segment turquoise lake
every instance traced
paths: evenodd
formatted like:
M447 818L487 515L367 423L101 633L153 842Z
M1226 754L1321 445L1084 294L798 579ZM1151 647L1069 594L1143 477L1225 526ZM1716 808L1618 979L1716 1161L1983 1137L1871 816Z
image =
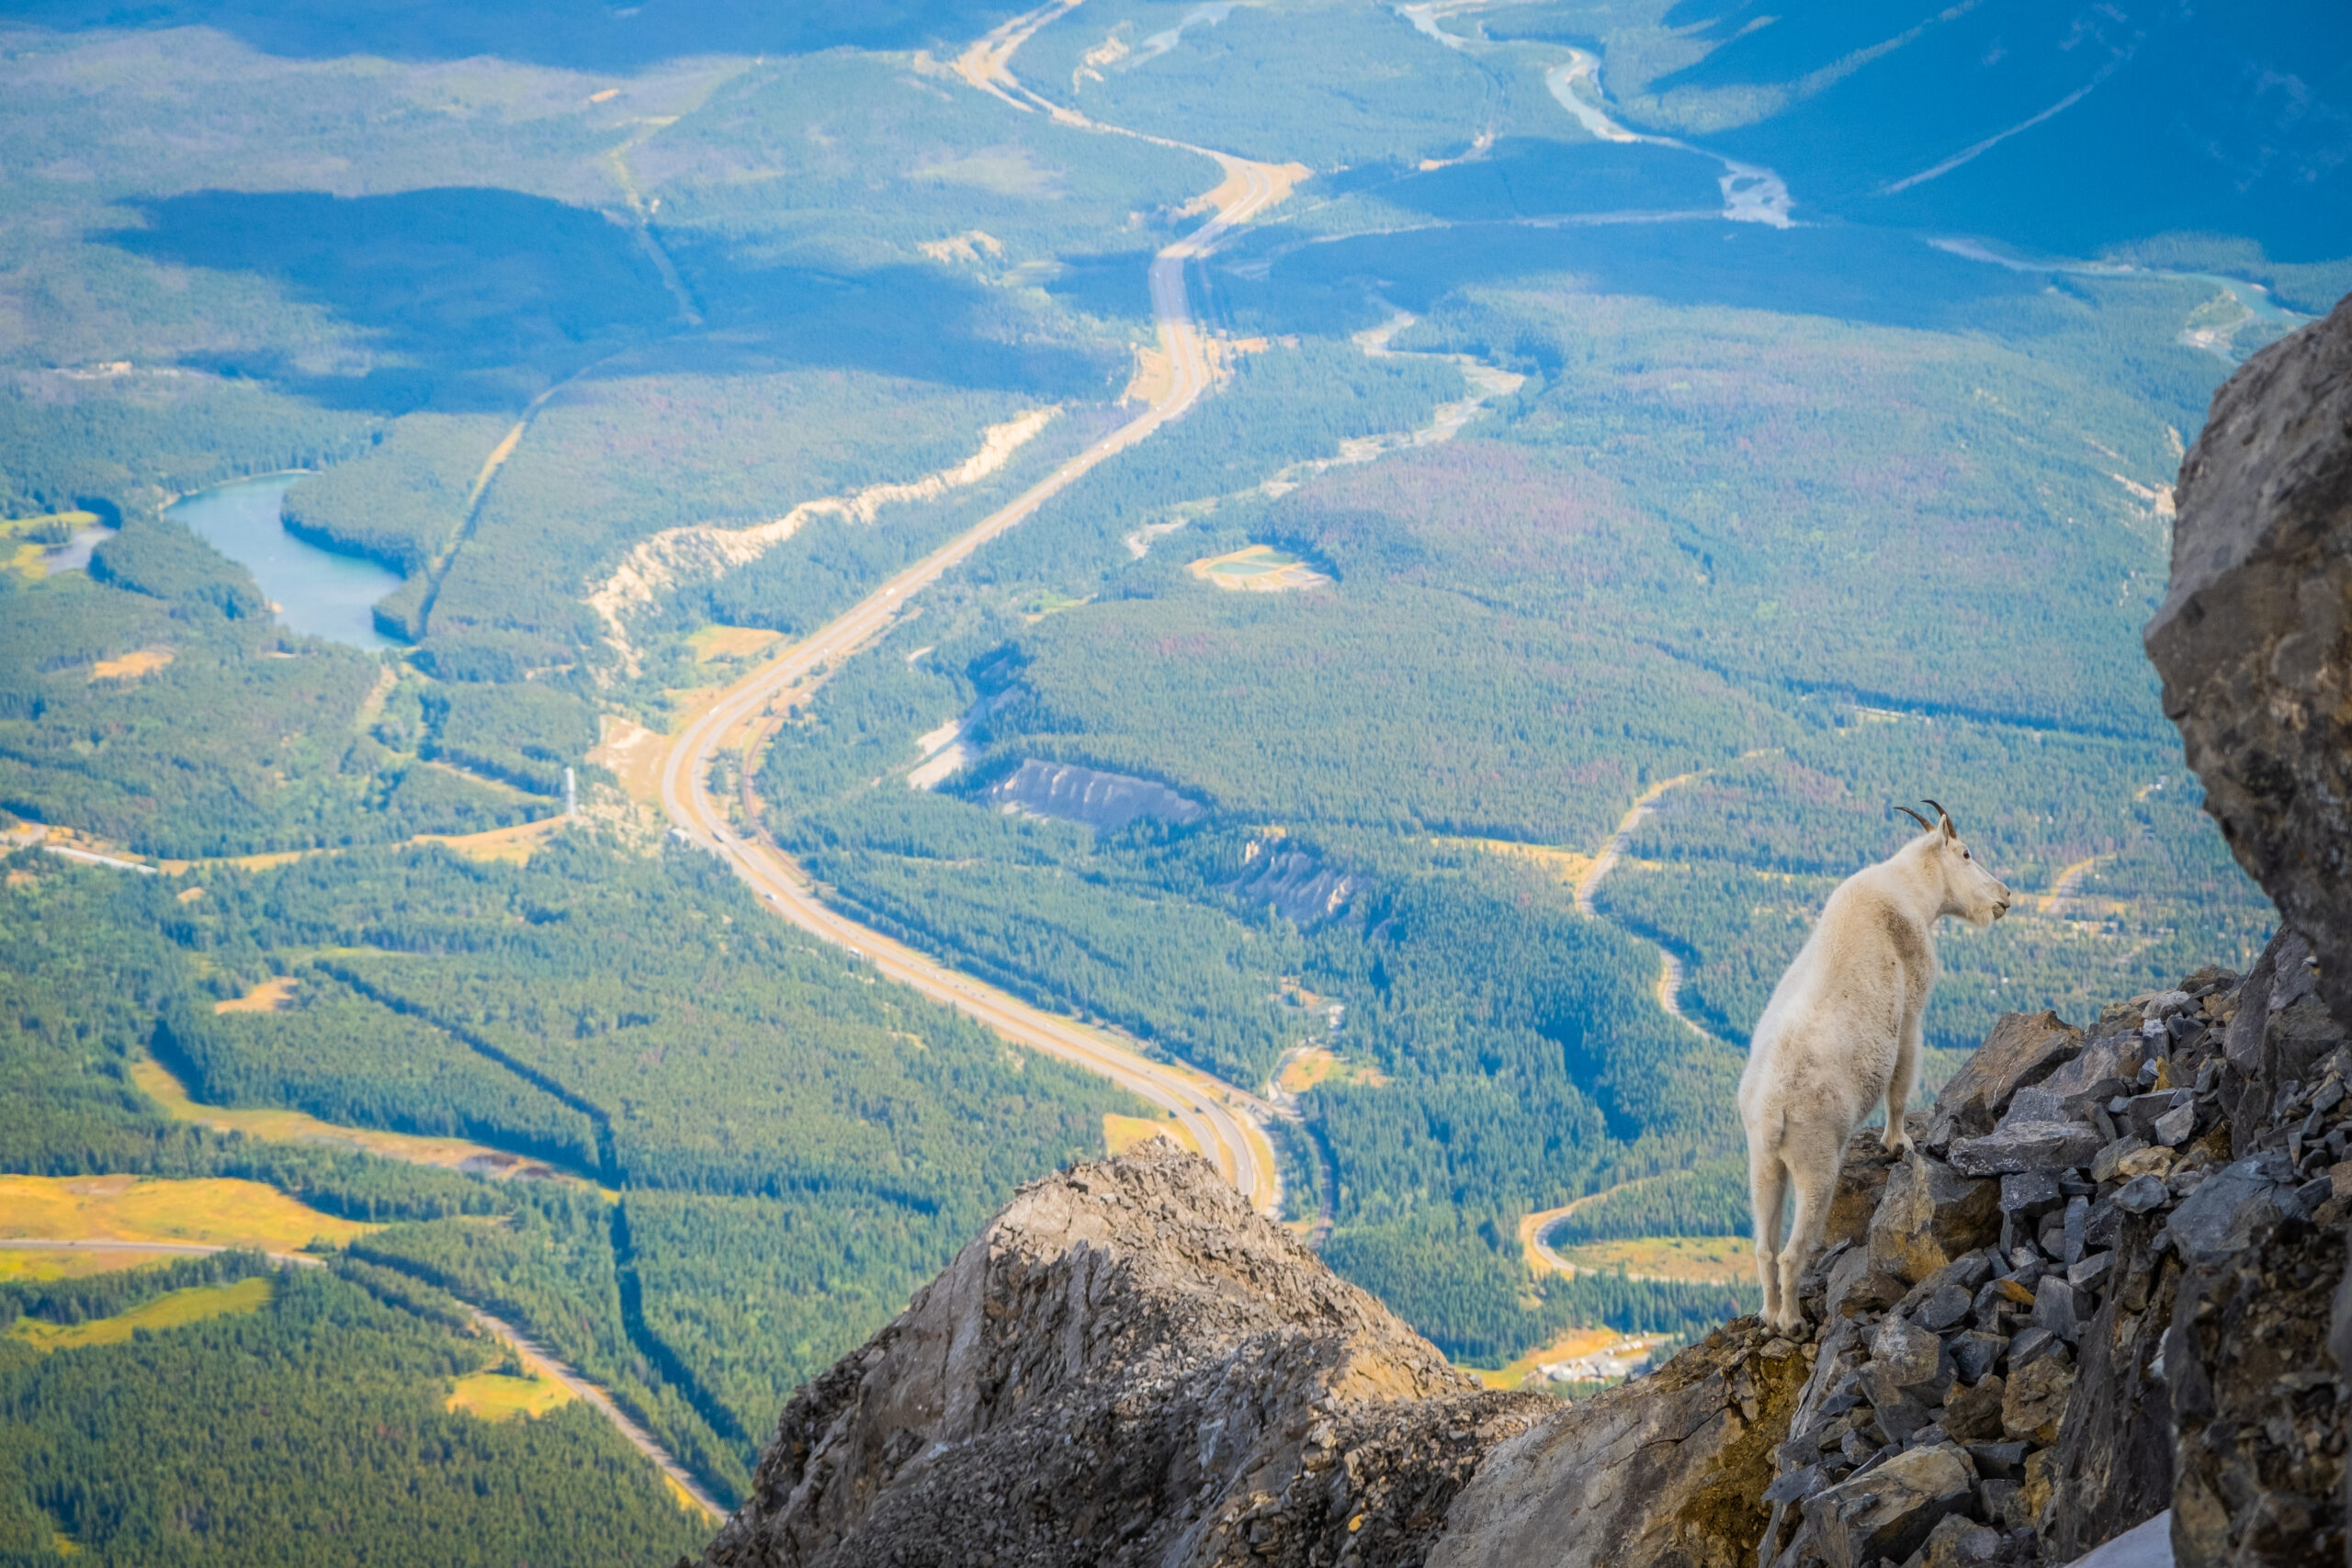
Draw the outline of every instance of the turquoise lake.
M376 630L370 607L401 583L401 577L375 562L322 549L293 536L284 528L280 513L284 493L306 475L292 472L235 481L183 497L166 511L224 555L246 567L276 610L278 625L368 650L394 646Z

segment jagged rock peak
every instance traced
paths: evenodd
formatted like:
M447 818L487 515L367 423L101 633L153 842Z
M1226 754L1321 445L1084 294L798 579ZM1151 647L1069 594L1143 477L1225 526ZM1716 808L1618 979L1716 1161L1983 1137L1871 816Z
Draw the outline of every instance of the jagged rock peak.
M2169 594L2146 630L2146 648L2163 680L2165 710L2180 728L2188 762L2204 782L2207 804L2241 863L2308 940L2321 961L2320 994L2336 1018L2352 1017L2352 298L2329 314L2256 354L2216 395L2206 427L2181 468Z
M1131 1156L1082 1166L1027 1185L900 1316L788 1403L745 1505L707 1551L709 1568L956 1564L958 1568L1262 1562L1381 1565L1419 1562L1459 1488L1487 1450L1555 1407L1548 1398L1483 1392L1370 1295L1335 1277L1288 1232L1261 1216L1204 1161L1158 1140Z

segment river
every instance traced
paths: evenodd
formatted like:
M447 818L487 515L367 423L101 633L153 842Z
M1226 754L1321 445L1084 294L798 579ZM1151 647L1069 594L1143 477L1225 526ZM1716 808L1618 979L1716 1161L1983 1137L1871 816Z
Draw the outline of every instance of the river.
M371 606L400 585L402 578L376 562L320 548L287 532L280 518L285 493L305 474L288 472L234 481L185 496L166 509L167 515L182 523L220 552L250 570L284 626L372 651L392 646L375 627Z

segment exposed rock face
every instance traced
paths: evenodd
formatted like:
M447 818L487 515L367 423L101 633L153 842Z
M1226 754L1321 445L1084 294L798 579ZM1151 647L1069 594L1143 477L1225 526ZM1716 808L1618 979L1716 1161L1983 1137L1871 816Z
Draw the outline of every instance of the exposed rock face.
M1288 1233L1260 1216L1203 1161L1162 1144L1030 1184L894 1324L792 1399L755 1477L752 1497L707 1552L712 1568L850 1565L1334 1564L1421 1562L1454 1495L1489 1449L1557 1407L1544 1395L1484 1393L1366 1293L1336 1279Z
M1272 904L1281 915L1304 929L1333 917L1359 892L1362 884L1355 874L1327 864L1312 853L1286 846L1283 839L1276 837L1252 841L1246 850L1244 874L1230 886L1241 898L1252 904Z
M1763 1495L1774 1477L1771 1458L1813 1365L1815 1348L1773 1336L1753 1318L1744 1318L1674 1358L1655 1375L1602 1393L1497 1449L1456 1502L1429 1561L1430 1568L1544 1563L1552 1568L1746 1568L1770 1513Z
M2147 649L2163 679L2165 709L2181 729L2188 758L2236 856L2324 955L2320 992L2335 1018L2352 1017L2352 299L2326 317L2253 357L2217 395L2206 428L2181 469L2170 593L2145 633Z
M1183 826L1198 821L1208 808L1157 781L1080 766L1025 758L1014 772L984 790L979 798L1004 810L1077 822L1102 830L1120 829L1140 818L1150 818Z

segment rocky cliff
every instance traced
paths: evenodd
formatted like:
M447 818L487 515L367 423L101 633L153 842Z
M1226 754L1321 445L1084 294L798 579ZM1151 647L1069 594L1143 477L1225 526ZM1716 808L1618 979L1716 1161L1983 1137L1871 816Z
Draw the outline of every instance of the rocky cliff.
M1893 1160L1865 1134L1849 1149L1828 1248L1802 1284L1808 1329L1787 1337L1736 1321L1638 1382L1577 1404L1479 1391L1369 1296L1337 1280L1194 1159L1163 1145L1033 1183L887 1329L789 1402L746 1504L705 1555L717 1565L1332 1565L1927 1568L2044 1563L2256 1565L2344 1563L2352 1295L2346 1248L2352 1184L2352 304L2259 355L2225 388L2184 468L2171 592L2147 638L2211 810L2287 920L2248 975L2207 968L2082 1021L2009 1014L1915 1124L1913 1152Z

